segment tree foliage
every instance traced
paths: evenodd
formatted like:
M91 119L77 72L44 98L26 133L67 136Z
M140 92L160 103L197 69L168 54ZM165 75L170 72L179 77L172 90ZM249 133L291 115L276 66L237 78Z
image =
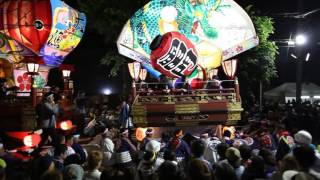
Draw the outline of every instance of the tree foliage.
M239 75L238 75L241 86L241 90L243 99L247 99L248 93L258 94L259 84L261 81L264 85L268 85L273 78L277 77L277 72L275 64L276 55L278 54L278 48L274 41L269 39L270 35L274 33L274 29L273 22L272 18L265 16L260 16L256 15L254 11L251 10L251 5L247 9L247 10L252 20L256 30L257 35L259 39L259 45L256 47L240 55L239 56L240 62Z
M95 31L104 36L104 42L108 48L106 53L104 57L100 61L102 65L106 65L112 67L111 71L111 75L115 76L122 65L128 61L131 61L123 56L122 56L117 52L116 41L122 29L126 22L133 14L136 10L144 5L148 1L146 0L90 0L77 0L80 10L86 14L88 23L87 26L91 31Z

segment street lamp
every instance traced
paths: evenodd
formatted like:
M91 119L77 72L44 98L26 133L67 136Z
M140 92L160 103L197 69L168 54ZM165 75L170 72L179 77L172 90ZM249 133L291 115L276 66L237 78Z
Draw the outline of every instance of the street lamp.
M235 90L236 96L236 100L239 101L240 101L240 90L238 80L236 76L235 78L235 74L236 72L238 59L229 59L231 60L226 60L222 62L222 66L225 73L229 79L234 79Z
M290 56L297 60L296 65L296 101L299 105L301 102L301 87L302 81L303 61L300 57L296 55L291 53ZM309 61L311 54L309 53L307 53L304 60L307 61Z
M70 75L73 70L74 72L74 66L69 64L62 64L59 68L62 72L64 83L64 91L65 91L67 95L71 95L69 93L71 89L71 93L73 89L73 82L74 81L70 80Z
M32 103L33 107L35 107L37 103L37 93L35 88L34 87L34 79L35 75L38 75L39 68L39 64L35 61L28 61L26 62L27 70L27 74L31 76L31 91Z
M305 35L301 34L300 34L296 36L295 40L295 44L299 46L300 45L304 45L307 41L307 39Z

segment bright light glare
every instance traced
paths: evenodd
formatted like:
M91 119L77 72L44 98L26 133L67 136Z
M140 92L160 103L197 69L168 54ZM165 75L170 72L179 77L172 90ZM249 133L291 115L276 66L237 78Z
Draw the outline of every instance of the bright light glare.
M296 57L295 55L291 53L290 56L296 59L297 59L297 55Z
M295 44L296 43L292 40L289 40L288 43L289 46L294 46Z
M300 34L301 35L297 35L295 39L295 41L297 45L301 45L305 44L307 40L305 36Z
M103 90L103 94L106 95L110 95L112 93L111 89L107 88Z
M320 98L319 94L318 96L315 96L312 98L316 99L320 99Z
M309 96L301 96L301 99L309 99L311 97Z
M310 53L307 53L306 58L305 60L308 61L310 57Z

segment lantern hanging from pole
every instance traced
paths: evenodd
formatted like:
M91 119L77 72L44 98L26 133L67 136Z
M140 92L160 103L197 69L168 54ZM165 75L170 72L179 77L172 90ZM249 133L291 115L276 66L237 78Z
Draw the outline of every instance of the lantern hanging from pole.
M146 78L147 74L147 70L145 69L141 69L140 72L139 77L141 81L144 81Z
M128 63L128 67L130 75L132 78L133 79L136 81L138 81L140 73L140 70L141 66L139 62L135 62L131 63Z
M74 70L74 66L69 64L62 64L59 68L59 70L63 71L62 72L63 78L69 79L70 77L71 72L75 71Z
M231 60L226 60L222 62L222 66L225 73L228 77L228 78L233 79L234 79L235 73L236 72L238 59L229 59Z

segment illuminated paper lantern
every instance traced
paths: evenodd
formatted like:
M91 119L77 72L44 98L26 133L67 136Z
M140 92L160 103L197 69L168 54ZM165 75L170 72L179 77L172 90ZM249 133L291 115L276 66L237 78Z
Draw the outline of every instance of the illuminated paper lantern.
M60 122L60 128L65 131L69 130L73 128L73 125L71 120L68 120Z
M231 60L226 60L222 62L222 66L225 73L228 77L228 78L233 79L234 79L235 73L237 68L237 64L238 60L236 59L229 59Z
M192 89L201 89L203 88L205 84L207 79L206 72L204 68L201 66L199 64L197 68L196 68L192 74L187 77L189 85L190 85Z
M197 66L197 53L195 48L191 41L184 36L178 32L169 32L161 36L157 36L153 41L150 47L152 49L151 56L151 62L153 67L159 71L167 76L172 78L176 78L190 75L194 70Z
M136 61L142 62L144 66L151 67L151 50L148 48L156 36L171 32L179 32L193 43L198 53L198 63L207 70L219 67L222 61L233 57L245 51L258 45L258 39L252 21L248 15L237 3L232 0L211 0L199 1L177 0L163 1L165 0L152 0L147 4L136 12L127 22L124 26L120 35L117 41L117 45L119 53ZM147 68L150 74L157 75L156 69Z
M138 81L140 73L140 70L141 66L139 62L135 62L131 63L128 63L128 67L130 75L132 78L133 79L136 81Z
M38 134L31 134L33 135L28 135L24 137L23 142L25 146L29 147L33 147L37 146L40 142L41 140L41 136Z
M144 81L146 78L147 74L147 70L145 69L141 69L140 72L139 77L141 81Z
M136 134L136 139L139 141L143 141L143 140L146 136L146 132L147 128L144 128L138 127L136 130L135 136Z
M15 0L2 0L0 6L0 32L10 37L36 55L43 57L46 65L55 67L59 66L67 55L79 44L84 32L86 22L86 18L84 14L77 11L67 5L67 4L60 0L29 0L25 1ZM12 41L9 47L14 51L19 48L14 47Z

